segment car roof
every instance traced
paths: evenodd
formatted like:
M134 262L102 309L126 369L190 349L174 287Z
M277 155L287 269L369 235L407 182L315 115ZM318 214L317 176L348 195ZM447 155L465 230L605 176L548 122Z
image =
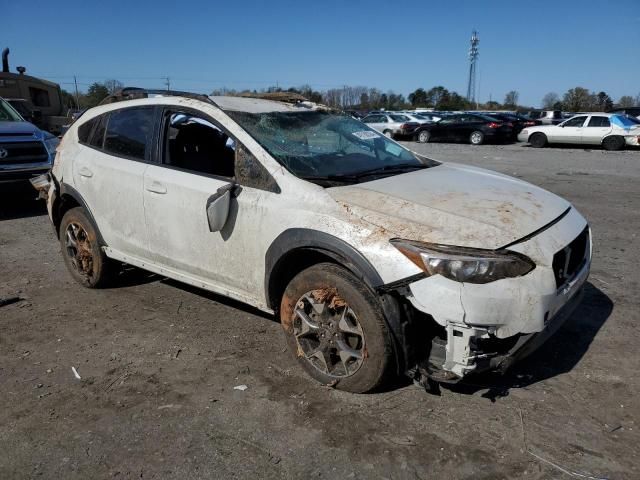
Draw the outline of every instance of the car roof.
M294 104L278 101L247 97L221 96L210 96L209 98L221 109L227 111L235 111L251 113L286 112L307 111L317 106L310 102L302 102Z

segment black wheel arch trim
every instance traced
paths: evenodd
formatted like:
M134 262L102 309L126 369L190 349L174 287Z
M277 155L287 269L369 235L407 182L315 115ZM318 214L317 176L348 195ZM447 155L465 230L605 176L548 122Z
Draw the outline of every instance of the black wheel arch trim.
M62 201L64 196L67 195L73 198L86 212L95 229L97 234L98 240L102 246L106 246L106 243L105 243L92 212L87 203L79 192L75 188L68 184L61 181L59 185L59 190L58 201ZM62 219L60 217L60 222ZM56 233L59 235L59 232Z
M395 346L395 356L399 375L405 371L407 363L408 339L405 333L406 329L407 319L403 312L402 300L397 287L402 285L385 284L377 271L373 266L356 248L344 241L332 235L311 229L295 228L284 231L272 242L265 255L265 293L268 306L277 313L279 306L280 298L274 298L275 285L271 285L273 278L279 276L279 265L291 252L303 250L319 252L331 258L344 267L361 280L369 287L379 300L384 316ZM282 291L287 286L280 286Z

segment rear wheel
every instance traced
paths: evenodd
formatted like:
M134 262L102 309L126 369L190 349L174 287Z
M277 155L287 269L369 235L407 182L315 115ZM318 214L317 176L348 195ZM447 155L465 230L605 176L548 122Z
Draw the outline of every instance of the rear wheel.
M603 139L602 145L605 150L611 151L620 150L624 148L625 144L624 138L617 136L610 136Z
M431 135L429 131L427 130L422 130L424 131L420 131L418 135L418 142L423 143L427 143L430 141Z
M386 130L382 133L387 137L390 138L393 138L393 134L391 130Z
M529 137L529 143L532 147L536 148L540 148L544 147L547 143L547 138L545 134L541 133L535 133Z
M348 271L332 263L320 263L300 272L287 286L281 302L280 317L289 348L309 375L320 382L334 386L339 389L356 393L363 393L381 386L393 371L394 359L393 346L378 299L364 284Z
M475 131L473 132L472 132L469 138L470 143L473 145L481 145L484 141L484 134L480 131Z
M97 229L82 206L71 209L65 213L60 224L59 235L63 258L68 270L76 281L87 288L97 288L106 285L110 279L113 268L112 261L107 258L99 245Z

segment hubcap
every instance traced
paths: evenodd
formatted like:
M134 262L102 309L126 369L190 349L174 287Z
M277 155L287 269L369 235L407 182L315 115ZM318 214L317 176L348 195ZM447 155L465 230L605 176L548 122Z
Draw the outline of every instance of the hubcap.
M426 132L421 132L420 135L420 140L422 143L426 143L427 142L429 138L429 134Z
M482 139L482 137L479 133L475 132L477 133L473 133L471 137L471 141L474 143L480 143Z
M297 301L293 315L293 331L297 343L298 355L305 358L312 366L324 374L334 377L341 378L353 375L361 366L366 355L364 333L354 311L338 294L336 288L324 288L310 291L306 293Z
M72 222L67 227L65 234L65 244L67 253L75 270L85 277L89 278L93 276L93 256L91 250L91 245L86 232L78 223Z

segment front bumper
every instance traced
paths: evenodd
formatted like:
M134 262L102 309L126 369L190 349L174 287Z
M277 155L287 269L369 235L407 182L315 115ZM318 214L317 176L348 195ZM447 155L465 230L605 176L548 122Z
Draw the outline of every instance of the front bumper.
M508 248L531 257L537 267L525 276L500 280L486 284L462 284L437 275L419 280L409 285L408 299L417 310L430 315L445 333L438 341L433 341L428 361L423 365L431 377L443 381L456 381L472 372L496 369L505 370L516 360L534 350L563 323L579 302L582 288L589 275L591 260L591 238L590 234L584 263L558 288L552 264L554 254L564 249L586 228L586 221L573 208L562 220L529 240Z
M39 163L27 164L5 165L0 165L0 182L17 182L29 180L34 177L47 172L51 167L51 162L40 162Z

